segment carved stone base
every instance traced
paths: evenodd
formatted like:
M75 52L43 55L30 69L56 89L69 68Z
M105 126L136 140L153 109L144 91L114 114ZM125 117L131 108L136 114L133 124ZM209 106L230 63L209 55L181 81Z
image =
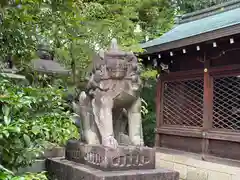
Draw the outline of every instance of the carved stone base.
M84 144L78 141L69 140L67 144L66 149L66 154L65 156L67 160L88 165L94 168L99 169L105 171L117 171L121 170L154 169L155 167L155 149L146 147L126 146L119 146L116 150L104 147L100 145L90 145Z
M172 171L164 169L159 169L137 170L115 171L110 171L108 172L96 169L82 164L76 163L63 159L58 158L54 158L52 159L48 159L47 162L47 169L50 175L51 179L58 180L113 180L179 180L179 173L177 172Z

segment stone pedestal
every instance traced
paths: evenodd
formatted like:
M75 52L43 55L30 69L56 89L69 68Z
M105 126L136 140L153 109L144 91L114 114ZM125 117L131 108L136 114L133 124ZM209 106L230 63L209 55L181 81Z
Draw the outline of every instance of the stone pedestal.
M83 164L77 163L63 159L58 158L54 158L52 159L48 159L47 163L48 171L52 179L63 180L179 180L179 173L170 170L162 169L135 170L110 171L104 171L94 168L88 166Z
M100 145L88 145L81 143L78 141L68 141L66 148L66 154L65 158L49 158L47 161L47 170L51 176L58 180L179 180L179 173L172 171L160 168L161 169L155 169L155 149L146 147L120 146L115 150L104 147Z
M98 145L89 145L81 143L78 141L68 141L66 148L66 156L65 156L67 160L88 165L94 168L99 169L105 171L115 171L135 169L155 169L155 149L146 147L126 146L120 146L116 149L111 149Z

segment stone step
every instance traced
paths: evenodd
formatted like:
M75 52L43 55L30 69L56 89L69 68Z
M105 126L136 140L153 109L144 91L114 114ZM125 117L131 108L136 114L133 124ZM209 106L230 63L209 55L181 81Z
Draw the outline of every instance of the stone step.
M49 158L47 161L47 169L52 179L63 180L179 180L179 173L174 171L169 170L162 168L155 169L139 170L134 170L112 171L104 171L90 167L90 166L70 161L67 160L63 158Z

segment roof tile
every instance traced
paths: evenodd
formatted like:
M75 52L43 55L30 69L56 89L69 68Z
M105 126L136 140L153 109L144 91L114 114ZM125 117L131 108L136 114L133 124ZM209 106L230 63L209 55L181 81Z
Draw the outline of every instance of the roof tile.
M142 44L141 45L142 48L148 48L154 46L163 44L179 40L192 37L195 36L209 32L220 29L233 26L234 25L240 24L240 8L236 8L231 10L220 13L200 19L194 21L188 22L182 24L176 25L173 29L168 32L164 34L159 38L150 41Z

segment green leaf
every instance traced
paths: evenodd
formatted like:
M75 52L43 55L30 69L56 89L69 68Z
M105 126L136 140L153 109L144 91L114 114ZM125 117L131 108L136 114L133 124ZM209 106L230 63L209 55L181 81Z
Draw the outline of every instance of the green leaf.
M9 116L10 112L10 108L6 105L5 104L2 108L2 110L5 116Z
M48 131L44 131L46 132L44 133L47 140L49 139L49 132Z
M0 173L0 179L3 180L9 180L10 178L8 174L1 172Z
M23 137L26 144L28 147L30 145L31 141L30 137L28 135L24 134Z
M28 180L24 178L26 177L21 177L18 176L14 177L10 180Z
M10 108L6 105L5 104L2 108L2 109L4 116L4 123L7 125L9 125L11 121L10 117L9 116L10 112Z
M9 131L17 133L20 133L21 131L20 127L15 126L13 127L9 127L8 130Z
M2 165L0 163L0 170L6 171L7 173L12 174L13 174L13 172L7 169Z
M4 123L7 125L9 125L11 121L11 120L8 116L4 116Z
M2 132L5 137L8 138L9 136L9 132L5 130Z
M40 127L38 126L33 126L32 128L32 132L36 135L40 133Z

